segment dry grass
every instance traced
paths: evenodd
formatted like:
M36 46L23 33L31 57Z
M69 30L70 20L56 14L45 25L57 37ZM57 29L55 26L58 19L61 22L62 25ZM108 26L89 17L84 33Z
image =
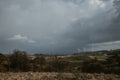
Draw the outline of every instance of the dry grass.
M16 73L9 72L7 73L0 73L0 80L120 80L120 75L106 74L94 74L80 73L56 73L54 72L50 73L46 73L42 72L44 73L34 72L28 72L24 73L26 72Z

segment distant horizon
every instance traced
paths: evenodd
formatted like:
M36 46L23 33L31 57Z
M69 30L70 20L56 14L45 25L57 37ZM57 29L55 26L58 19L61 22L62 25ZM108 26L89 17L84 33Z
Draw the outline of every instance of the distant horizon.
M40 52L30 53L26 51L24 51L28 54L32 55L37 54L50 55L65 55L78 54L90 52L96 52L109 51L120 50L120 48L116 49L112 49L108 50L97 50L91 51L93 50L89 51L85 51L77 52L65 53L42 53ZM5 54L13 54L14 50L23 51L25 50L14 49L12 52L0 52L0 53Z

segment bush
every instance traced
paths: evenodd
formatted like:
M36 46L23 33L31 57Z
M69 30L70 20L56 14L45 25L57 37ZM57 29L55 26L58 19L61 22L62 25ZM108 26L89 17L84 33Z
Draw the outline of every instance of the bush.
M11 67L13 71L29 71L29 60L27 56L26 52L17 50L16 49L12 55L11 55L9 59L10 59L10 67Z

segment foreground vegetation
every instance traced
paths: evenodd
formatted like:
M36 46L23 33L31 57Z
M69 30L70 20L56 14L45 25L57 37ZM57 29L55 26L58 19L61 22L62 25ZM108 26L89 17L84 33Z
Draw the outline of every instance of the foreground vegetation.
M76 53L72 55L48 55L38 54L30 55L23 51L16 50L11 54L4 54L0 53L0 80L120 80L120 50L102 51L92 52Z
M26 72L30 71L35 72L74 72L91 73L97 73L116 74L120 74L120 50L104 51L93 52L79 53L72 55L66 55L62 56L54 55L46 55L40 54L30 55L23 51L16 50L11 54L0 54L0 72Z
M13 73L9 72L10 73L0 73L0 80L120 80L120 76L119 75L107 74L97 74L93 73L95 74L81 73L76 73L78 74L74 73L58 73L54 72L50 73L46 72L46 73L33 72L19 73L21 72L17 73Z

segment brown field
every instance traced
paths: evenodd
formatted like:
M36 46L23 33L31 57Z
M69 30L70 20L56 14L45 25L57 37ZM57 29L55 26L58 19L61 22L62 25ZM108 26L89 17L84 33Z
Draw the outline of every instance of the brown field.
M81 73L57 73L53 72L51 73L47 72L49 73L45 72L46 73L42 72L41 73L39 72L19 72L17 73L10 72L6 73L0 73L0 80L120 80L120 75L108 74L97 74L93 73L95 74Z

